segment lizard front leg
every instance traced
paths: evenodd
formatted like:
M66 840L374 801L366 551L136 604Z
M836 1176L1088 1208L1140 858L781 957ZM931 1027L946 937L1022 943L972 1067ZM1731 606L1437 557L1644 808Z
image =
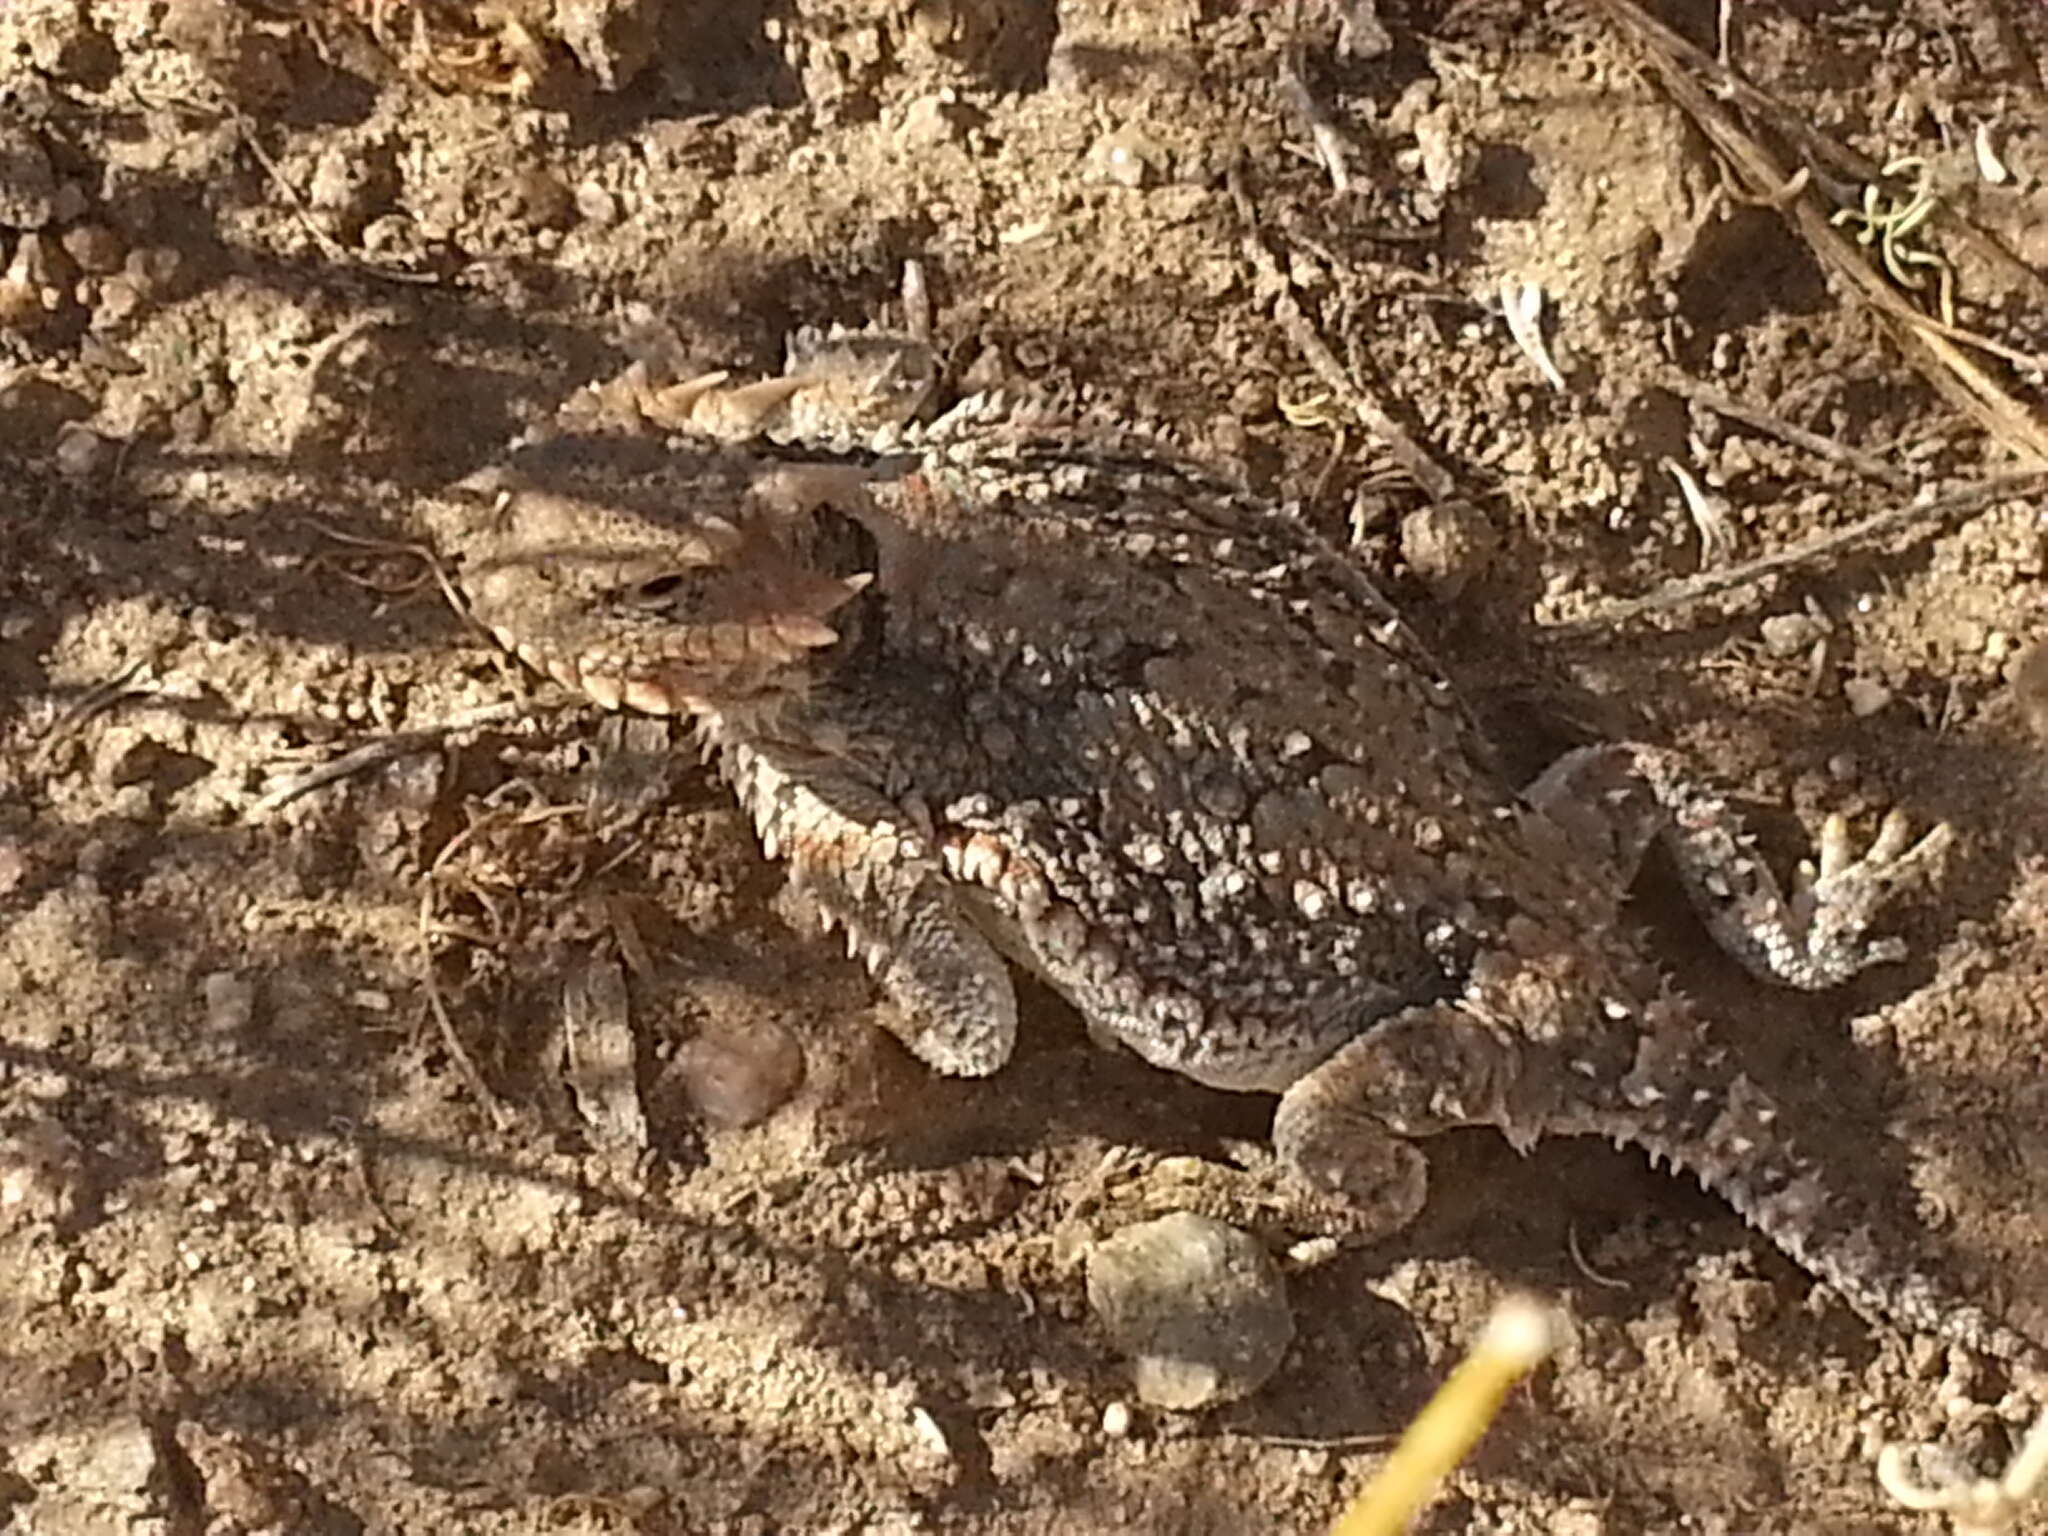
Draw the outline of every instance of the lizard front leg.
M1014 1046L1018 1020L1013 985L1000 954L974 924L927 837L883 794L860 781L848 766L807 754L797 763L786 748L721 738L715 723L707 731L720 753L722 769L755 823L767 854L788 859L795 885L814 900L830 926L839 928L901 1015L889 1023L910 1050L936 1072L954 1076L988 1076L1006 1063Z
M1953 838L1945 824L1913 841L1906 817L1894 810L1866 850L1857 856L1844 818L1831 815L1820 834L1816 866L1803 866L1788 894L1755 850L1724 798L1696 782L1676 753L1628 742L1585 748L1565 755L1530 786L1526 796L1626 886L1652 836L1668 849L1694 906L1719 945L1761 979L1805 991L1836 986L1871 965L1898 960L1905 952L1899 940L1866 941L1867 931L1902 884L1926 869Z

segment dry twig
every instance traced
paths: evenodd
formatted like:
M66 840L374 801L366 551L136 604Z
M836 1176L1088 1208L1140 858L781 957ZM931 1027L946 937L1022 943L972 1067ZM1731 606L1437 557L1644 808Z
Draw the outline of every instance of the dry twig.
M1303 71L1303 45L1296 34L1279 50L1278 77L1281 98L1306 124L1318 159L1330 177L1333 190L1340 196L1349 190L1349 144L1345 136L1307 84ZM1298 25L1300 5L1296 0L1290 20L1290 29Z
M1631 4L1625 9L1609 4L1608 11L1646 42L1680 60L1718 97L1755 116L1792 144L1811 165L1844 182L1863 185L1880 179L1882 166L1829 136L1744 76L1722 59L1713 58ZM1945 222L1978 255L2004 269L2012 277L2032 287L2038 298L2048 299L2048 277L2017 256L1987 232L1966 221L1951 217ZM1798 174L1810 176L1806 166Z
M507 702L481 708L444 724L400 732L364 743L269 790L249 807L251 819L265 817L308 793L390 761L439 746L446 736L515 718L526 710L523 704Z
M1256 210L1237 170L1233 168L1226 181L1243 225L1243 248L1264 286L1274 293L1275 315L1295 347L1330 392L1373 434L1385 443L1396 461L1436 501L1454 500L1459 493L1453 477L1392 416L1382 403L1355 380L1317 333L1298 302L1291 279L1261 237Z
M1833 211L1807 191L1785 201L1784 214L1822 263L1883 317L1909 362L1953 405L1976 420L1990 436L2031 461L2048 462L2048 426L1992 379L1957 343L1983 345L1985 341L1916 310L1832 223ZM1754 198L1782 197L1796 173L1739 123L1714 92L1735 96L1734 75L1679 35L1653 20L1631 0L1594 0L1637 43L1664 88L1722 154ZM1739 96L1746 105L1771 101L1767 94L1744 82ZM1783 108L1770 103L1774 122L1788 117ZM2011 350L1993 342L1988 349L2011 357ZM1700 83L1704 78L1715 81L1715 92Z
M433 939L436 929L431 913L434 889L430 879L422 888L417 924L421 956L421 975L430 1010L444 1045L457 1071L496 1127L501 1129L506 1125L508 1112L505 1102L490 1086L463 1043L443 998L435 972Z
M1554 1346L1555 1324L1549 1311L1530 1297L1515 1296L1497 1305L1476 1345L1404 1433L1393 1452L1359 1498L1339 1519L1331 1536L1399 1536L1490 1425L1509 1391L1548 1356Z
M153 663L154 656L144 655L131 662L113 677L90 686L73 699L51 723L37 751L44 752L76 731L87 721L107 709L132 692L129 685L145 673Z
M226 106L225 113L234 124L241 141L261 166L302 227L329 260L337 264L396 281L418 284L435 284L441 280L438 274L404 269L378 262L342 246L316 219L297 188L286 178L278 164L261 145L253 123L245 114L232 106Z
M1918 524L1929 534L1960 518L1980 512L2017 497L2048 492L2048 467L1998 476L1948 496L1927 502L1911 501L1748 562L1677 581L1644 596L1610 604L1586 617L1551 627L1550 633L1567 636L1597 633L1649 613L1667 610L1748 585L1871 539Z
M1674 372L1662 380L1664 387L1711 410L1900 491L1911 491L1915 484L1913 478L1875 454L1800 427L1786 419L1740 401L1704 383Z
M1997 1536L2013 1530L2027 1507L2037 1502L2044 1482L2048 1482L2048 1413L2040 1415L2002 1475L1996 1479L1931 1486L1921 1484L1908 1467L1904 1448L1889 1444L1879 1453L1878 1480L1888 1495L1906 1509L1947 1514L1959 1536Z

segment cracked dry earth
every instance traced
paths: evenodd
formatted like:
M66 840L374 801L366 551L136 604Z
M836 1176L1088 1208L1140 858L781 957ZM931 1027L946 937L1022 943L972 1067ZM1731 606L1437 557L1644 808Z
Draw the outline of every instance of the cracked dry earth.
M1598 1143L1550 1142L1525 1159L1483 1131L1437 1138L1422 1218L1383 1245L1301 1245L1279 1217L1252 1223L1286 1267L1297 1342L1257 1396L1196 1416L1145 1409L1084 1301L1086 1247L1179 1177L1250 1157L1272 1110L1097 1051L1070 1010L1025 984L1017 1058L990 1080L936 1079L883 1031L871 982L805 925L727 794L662 733L602 721L510 663L449 610L415 547L423 501L659 339L698 365L772 374L791 329L894 317L904 261L923 264L947 391L1029 386L1162 424L1342 541L1428 637L1523 772L1575 741L1620 733L1681 748L1737 794L1784 865L1836 807L1871 825L1893 803L1957 828L1942 877L1887 914L1910 957L1813 998L1764 989L1716 952L1654 863L1629 915L1849 1187L1939 1260L1943 1281L2044 1336L2044 792L2042 506L2021 500L1636 623L1555 629L1699 568L1702 538L1663 465L1684 464L1725 508L1737 560L1854 522L1903 493L1694 402L1700 384L1880 457L1909 487L2006 466L1895 354L1774 213L1726 196L1713 158L1599 15L1570 5L1474 3L1301 8L1299 76L1351 147L1339 195L1280 76L1286 8L1192 3L562 4L521 43L430 68L334 6L9 0L0 23L0 1140L0 1521L20 1531L1314 1531L1326 1526L1505 1291L1553 1297L1564 1338L1420 1529L1543 1533L1936 1531L1877 1492L1868 1465L1883 1440L1945 1438L1989 1471L2014 1431L1995 1368L1858 1318L1709 1199ZM2038 270L2048 261L2040 14L2002 0L1731 8L1733 60L1813 123L1874 158L1926 155L1953 205ZM1475 499L1483 527L1445 523L1299 358L1225 179L1233 171L1293 293L1333 350ZM2042 351L2037 293L1955 251L1962 322ZM1551 390L1500 319L1502 284L1540 284L1562 390ZM758 1069L709 1098L700 1066L739 1045ZM1671 3L1659 14L1711 50L1713 8ZM363 748L350 772L287 801L278 786ZM1985 182L1972 149L1982 127L2009 173Z

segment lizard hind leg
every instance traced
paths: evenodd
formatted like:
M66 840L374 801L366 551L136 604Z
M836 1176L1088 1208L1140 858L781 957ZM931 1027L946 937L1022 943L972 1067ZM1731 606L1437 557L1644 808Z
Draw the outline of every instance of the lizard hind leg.
M1427 1161L1413 1140L1462 1124L1507 1124L1505 1099L1513 1065L1509 1047L1481 1024L1446 1003L1405 1009L1349 1042L1287 1089L1276 1112L1272 1133L1275 1150L1294 1175L1321 1196L1334 1197L1350 1208L1360 1233L1382 1238L1401 1230L1420 1213L1427 1195Z

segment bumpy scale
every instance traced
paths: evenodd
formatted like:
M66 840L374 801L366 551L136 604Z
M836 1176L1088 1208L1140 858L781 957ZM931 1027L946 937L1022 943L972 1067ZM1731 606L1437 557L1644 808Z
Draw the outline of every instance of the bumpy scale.
M804 338L786 378L729 389L722 375L658 385L639 371L584 398L575 430L532 443L431 509L438 537L458 554L475 616L532 665L607 705L690 715L760 831L897 1004L909 1048L946 1074L993 1073L1011 1053L1017 1016L1006 959L1043 976L1103 1038L1216 1088L1276 1093L1275 1149L1305 1184L1381 1233L1399 1229L1424 1203L1425 1161L1413 1141L1455 1125L1490 1124L1523 1149L1549 1134L1601 1134L1689 1172L1860 1309L2038 1370L2038 1348L1879 1251L1869 1227L1795 1147L1774 1107L1624 939L1619 899L1652 828L1666 839L1714 933L1756 974L1796 987L1826 987L1899 950L1863 939L1885 898L1948 840L1943 828L1914 845L1896 818L1859 859L1838 822L1823 835L1820 863L1787 898L1733 829L1726 809L1657 749L1623 745L1578 751L1519 794L1435 662L1363 574L1292 515L1148 440L972 399L925 427L903 425L929 389L921 353L862 337Z

